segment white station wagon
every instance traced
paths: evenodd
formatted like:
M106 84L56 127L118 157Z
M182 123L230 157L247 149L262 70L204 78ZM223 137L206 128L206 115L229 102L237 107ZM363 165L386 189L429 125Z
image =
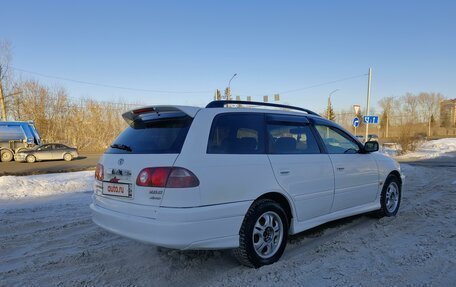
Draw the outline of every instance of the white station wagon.
M345 129L309 110L285 105L237 101L213 101L204 108L183 106L153 106L130 111L122 115L129 125L119 136L101 158L96 170L95 190L91 206L93 222L114 233L159 246L180 249L234 249L234 253L241 263L255 268L276 262L283 254L289 234L295 234L330 221L353 215L374 211L380 216L394 216L398 211L401 199L402 178L399 163L377 152L378 142L361 143ZM252 106L266 106L260 109Z

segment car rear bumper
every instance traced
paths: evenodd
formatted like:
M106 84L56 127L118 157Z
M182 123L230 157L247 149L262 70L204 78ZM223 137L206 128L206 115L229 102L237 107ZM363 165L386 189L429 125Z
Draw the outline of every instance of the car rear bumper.
M239 232L245 213L252 202L241 202L201 207L187 208L168 208L160 207L156 213L157 218L151 218L127 214L108 209L97 205L96 200L90 206L92 213L92 218L95 223L101 227L116 234L141 241L168 248L183 249L220 249L235 248L239 246Z

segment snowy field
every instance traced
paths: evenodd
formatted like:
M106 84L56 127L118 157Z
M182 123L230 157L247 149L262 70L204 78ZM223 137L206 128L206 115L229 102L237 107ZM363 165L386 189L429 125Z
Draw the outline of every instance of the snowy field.
M401 207L397 217L376 219L363 215L335 222L291 237L283 257L278 263L255 270L240 266L228 251L179 251L160 248L110 234L92 223L88 205L91 200L93 172L83 172L21 177L0 177L0 286L263 286L455 286L456 272L456 168L401 165L407 178Z
M410 152L400 156L395 157L399 160L418 159L430 159L443 156L454 156L456 151L456 138L445 138L441 139L428 141L423 142L414 152ZM390 148L386 148L386 149L382 151L390 155L395 155L395 150Z

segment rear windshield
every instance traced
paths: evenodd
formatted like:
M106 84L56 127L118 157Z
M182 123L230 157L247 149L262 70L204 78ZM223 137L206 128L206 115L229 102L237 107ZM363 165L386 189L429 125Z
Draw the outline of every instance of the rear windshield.
M113 143L105 152L109 154L167 154L180 153L184 142L192 121L192 117L184 116L182 117L165 119L142 122L128 127L115 139Z

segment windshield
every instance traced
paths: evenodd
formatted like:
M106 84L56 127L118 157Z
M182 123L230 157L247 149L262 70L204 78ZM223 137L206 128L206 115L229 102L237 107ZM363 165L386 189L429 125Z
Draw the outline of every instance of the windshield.
M192 118L188 116L182 116L184 117L162 119L143 122L139 124L128 127L118 136L106 151L107 154L153 154L176 153L180 153L188 131L192 122Z

